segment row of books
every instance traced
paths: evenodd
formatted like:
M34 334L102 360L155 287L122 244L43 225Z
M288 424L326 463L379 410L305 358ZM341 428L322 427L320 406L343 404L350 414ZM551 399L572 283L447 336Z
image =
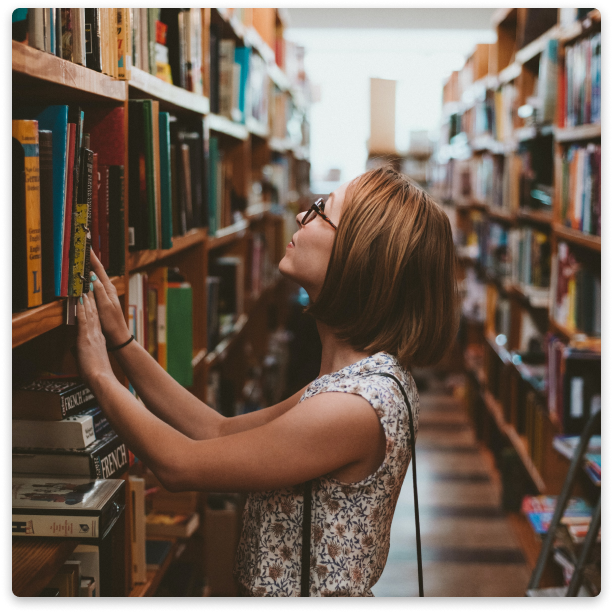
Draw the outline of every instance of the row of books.
M14 389L12 398L13 432L13 473L44 475L73 475L98 479L109 479L119 474L137 461L113 430L101 411L91 391L77 378L72 376L56 377L37 378Z
M110 275L122 275L125 267L124 245L123 170L123 107L109 110L88 109L87 114L78 106L55 105L46 107L23 107L14 109L12 162L13 166L13 311L35 306L51 301L56 297L78 297L89 288L89 256L92 247Z
M561 424L565 434L576 435L581 433L590 416L601 408L601 356L599 352L574 349L565 344L561 339L554 335L550 334L547 339L547 382L548 408L553 420Z
M557 257L553 258L553 265L551 277L552 313L553 319L561 325L572 331L581 332L590 336L600 337L601 331L601 285L600 276L589 266L577 260L574 253L566 242L560 241L558 245Z
M13 39L24 42L35 48L118 79L130 79L130 74L130 8L67 8L59 9L39 8L17 9L13 14Z
M186 387L192 386L193 381L193 371L192 367L193 349L192 323L193 301L192 287L177 270L159 267L149 273L135 273L130 275L128 299L128 325L137 342L147 350L173 378Z
M587 146L575 145L568 147L563 156L562 161L561 217L564 224L572 228L589 234L601 236L601 146L590 142Z
M585 124L600 123L601 119L601 33L599 32L581 39L575 43L567 45L564 49L564 69L561 80L559 98L561 127L572 127Z
M584 454L584 469L594 484L600 485L601 481L601 439L600 435L595 435L590 438L587 448ZM571 460L579 443L580 437L576 435L560 435L553 438L553 447L566 458Z
M542 496L525 496L523 500L521 509L531 524L534 530L538 534L546 534L549 528L554 513L557 500L557 496ZM561 524L569 526L589 525L593 509L584 499L572 496L569 500L561 520Z
M509 232L510 253L512 265L511 280L523 287L527 286L537 288L549 288L551 260L550 242L547 234L529 226L513 229Z

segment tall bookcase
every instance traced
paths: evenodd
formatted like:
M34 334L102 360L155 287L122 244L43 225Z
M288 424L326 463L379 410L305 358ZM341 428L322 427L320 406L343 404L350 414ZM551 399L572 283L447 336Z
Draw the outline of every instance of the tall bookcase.
M600 13L578 14L583 9L512 9L498 9L493 21L498 40L490 45L478 45L461 70L452 74L443 87L443 119L433 193L451 218L459 265L459 281L463 296L462 322L459 339L467 375L466 406L481 441L489 448L502 475L503 503L522 543L529 565L535 565L542 541L518 509L524 494L559 494L570 462L552 447L556 435L580 433L567 430L567 415L558 409L569 404L568 390L559 385L565 374L553 357L551 342L600 354L600 293L587 294L586 284L573 290L586 296L573 302L559 288L561 270L586 270L591 284L599 288L601 242L599 222L584 221L585 214L600 217L600 160L586 171L582 179L597 187L597 202L575 211L568 177L574 149L600 152L600 115L590 121L590 94L599 96L600 76L592 81L586 103L585 81L569 86L569 74L581 67L579 56L568 51L600 33ZM595 503L599 488L585 474L574 492ZM560 585L561 571L552 564L544 579L550 585ZM571 309L589 310L591 319L583 320ZM560 253L572 253L572 266L561 260ZM577 95L581 109L578 122L574 117ZM591 70L597 69L593 55Z
M130 81L118 80L15 41L12 46L13 104L78 104L85 110L124 107L125 150L121 153L125 170L124 196L125 208L125 275L112 277L127 318L129 277L136 272L150 272L161 266L177 267L191 285L193 293L193 386L189 389L203 401L207 396L208 373L213 368L225 368L234 384L241 389L247 375L248 366L243 348L247 341L253 348L251 359L262 360L271 330L270 320L280 322L279 316L270 316L271 311L280 311L290 289L277 272L268 284L253 292L246 273L245 305L232 330L216 347L207 349L207 278L211 259L221 255L239 255L245 262L245 269L249 271L250 243L255 232L264 235L273 265L282 258L294 215L303 207L309 195L308 102L280 67L278 42L285 21L284 14L276 9L201 9L204 96L170 84L144 71L133 67ZM199 125L205 140L215 135L225 159L232 167L232 188L248 203L239 219L235 218L212 234L204 227L195 228L180 236L174 236L172 249L128 251L128 153L129 99L158 100L160 109L192 125ZM275 116L275 106L271 104L267 121L237 123L224 116L211 113L209 101L210 75L208 68L209 30L214 23L223 37L233 39L237 47L248 46L264 60L272 89L300 110L305 137L300 144L286 137L285 125L277 126L289 118ZM44 371L77 372L71 349L75 342L75 327L65 325L66 299L58 299L43 306L12 314L13 364L24 360ZM38 595L74 549L76 542L68 539L15 539L13 543L13 590L16 595ZM122 585L114 587L117 593L133 596L153 595L177 549L176 545L160 569L148 572L146 584L132 584L130 558L131 522L126 520L124 551L127 569ZM254 203L251 196L253 182L261 179L264 168L274 159L283 161L286 171L284 192L279 194L279 202L272 203L265 197ZM117 375L128 384L117 364L112 363ZM125 513L129 521L132 510L128 500ZM142 473L144 466L137 464L131 471ZM206 494L201 493L200 506L204 506ZM200 536L204 534L201 515Z

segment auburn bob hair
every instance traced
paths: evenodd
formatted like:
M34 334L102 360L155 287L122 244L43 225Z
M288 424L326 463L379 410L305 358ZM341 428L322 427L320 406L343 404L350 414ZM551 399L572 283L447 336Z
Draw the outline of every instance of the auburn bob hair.
M396 356L405 368L435 364L443 357L455 339L459 318L455 255L450 223L446 214L427 193L388 165L368 171L351 182L346 191L342 212L323 286L306 311L333 329L339 338L349 343L356 350L374 353L384 351Z

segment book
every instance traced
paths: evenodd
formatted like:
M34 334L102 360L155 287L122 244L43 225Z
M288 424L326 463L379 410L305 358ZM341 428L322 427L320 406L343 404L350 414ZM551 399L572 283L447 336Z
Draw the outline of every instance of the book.
M22 220L18 224L19 228L25 231L25 236L19 238L18 243L22 252L17 255L27 261L25 266L27 277L18 281L26 286L26 308L42 305L41 229L39 155L38 122L33 120L12 120L12 138L19 142L23 150L23 172L22 176L25 183L24 189L18 188L17 195L23 194L24 211L16 213L22 216ZM20 175L21 163L18 163L17 169Z
M155 336L157 340L157 349L156 353L158 362L165 370L167 367L167 333L166 329L167 311L168 273L168 267L158 267L148 274L148 284L150 290L155 290L156 294L157 311L155 319L157 328L156 326Z
M161 211L161 249L168 249L172 247L173 224L172 219L172 184L171 173L172 171L170 145L170 115L166 112L159 112L159 147L160 169Z
M554 513L557 500L557 496L526 496L522 503L522 511L526 516L537 534L546 534L549 528L550 523ZM583 499L577 498L571 498L568 502L560 523L567 525L578 524L584 524L586 520L591 517L592 509Z
M100 236L99 250L96 254L105 270L109 270L109 210L110 206L109 193L109 167L105 165L99 164L98 168L99 178L98 201L98 208L99 218L98 225Z
M199 513L185 514L177 514L163 513L153 511L146 516L146 530L147 536L164 537L189 538L199 526Z
M73 194L75 186L75 178L74 171L77 131L76 123L68 123L67 148L66 192L62 236L62 256L60 282L60 296L68 296L68 291L69 261L72 225L73 203Z
M71 18L73 35L72 36L72 62L86 67L85 29L85 8L76 8L71 10Z
M163 565L171 550L173 545L173 541L168 540L148 539L146 541L146 554L147 570L157 570Z
M48 475L70 475L102 479L110 479L123 473L134 461L133 457L129 454L126 446L115 433L111 431L84 449L52 449L17 447L13 447L13 473Z
M114 522L123 506L124 481L120 479L106 479L60 478L47 476L25 477L14 475L12 479L12 507L13 535L21 537L51 537L96 539L103 538Z
M110 424L99 407L93 407L82 412L58 421L12 419L12 443L14 447L60 448L71 448L82 449L111 431Z
M91 210L91 224L90 228L91 234L91 248L98 257L100 257L100 220L99 203L100 181L100 176L98 166L98 154L94 152L92 162L92 187Z
M38 129L39 151L40 183L40 206L42 281L43 303L51 302L55 296L53 261L53 131Z
M206 280L207 302L207 352L213 351L218 342L219 334L219 289L220 277L207 276Z
M125 231L124 227L125 219L124 190L124 167L121 165L114 165L109 167L108 176L108 203L109 201L108 214L109 239L108 246L108 268L109 274L121 276L125 273Z
M86 63L87 67L98 72L102 72L101 53L100 8L85 8L85 45Z
M25 155L24 148L18 140L13 137L12 142L12 266L12 313L28 308L28 291L27 280L28 276L27 261L26 199Z
M48 587L53 589L57 589L59 597L75 597L79 595L80 585L80 580L79 567L73 564L65 563L64 564L56 574L56 575L49 580Z
M116 8L116 15L117 39L117 78L128 80L131 78L131 60L132 54L131 47L132 41L131 22L130 17L131 13L130 9L124 8Z
M167 372L182 385L188 387L193 384L193 376L192 359L193 355L192 296L192 289L189 283L168 282L166 312L167 321L166 325L167 359Z
M146 521L145 498L145 479L130 475L128 481L129 491L131 498L133 524L131 532L132 564L132 578L134 583L146 583L147 575L146 548Z
M219 334L222 338L232 331L234 324L240 315L244 313L244 260L237 256L218 257L211 263L210 270L211 274L220 278L218 303L219 317Z
M85 172L83 185L84 197L87 203L87 226L85 230L85 240L83 284L83 293L89 293L90 289L89 281L91 272L91 265L90 254L92 243L93 195L93 167L94 155L92 150L84 149L84 159Z

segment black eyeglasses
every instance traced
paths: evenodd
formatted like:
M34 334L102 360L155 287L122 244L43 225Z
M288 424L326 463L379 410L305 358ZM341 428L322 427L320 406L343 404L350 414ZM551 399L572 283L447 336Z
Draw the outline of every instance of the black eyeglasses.
M337 230L337 226L324 214L324 210L325 204L322 198L319 198L310 208L301 220L301 224L305 225L314 219L318 215L322 217L331 227Z

